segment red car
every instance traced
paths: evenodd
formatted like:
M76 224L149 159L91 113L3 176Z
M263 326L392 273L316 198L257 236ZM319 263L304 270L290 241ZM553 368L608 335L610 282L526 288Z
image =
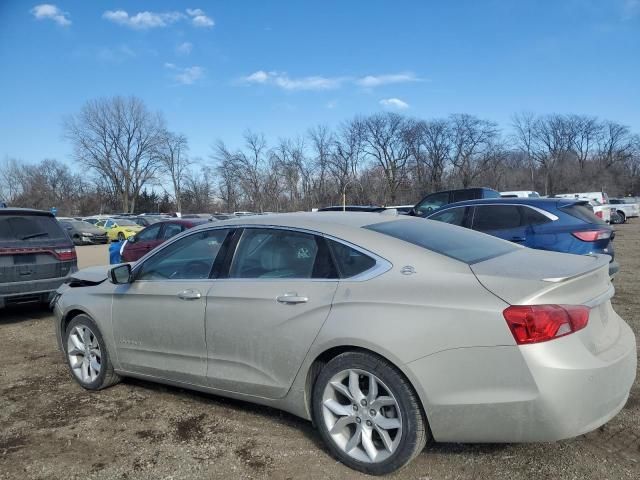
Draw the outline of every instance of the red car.
M127 241L122 251L122 262L135 262L151 250L181 232L200 224L208 222L210 220L198 218L192 219L177 219L158 222L148 226Z

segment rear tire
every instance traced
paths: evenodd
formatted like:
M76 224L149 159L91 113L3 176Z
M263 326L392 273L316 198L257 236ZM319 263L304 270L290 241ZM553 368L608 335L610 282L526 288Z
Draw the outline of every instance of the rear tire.
M620 216L620 220L619 223L622 224L626 223L626 215L621 211L617 211L618 215Z
M333 455L347 466L367 474L382 475L393 472L405 466L421 452L430 437L428 423L417 395L408 381L396 367L378 356L363 352L346 352L335 357L323 367L315 382L312 395L313 417L321 436Z
M118 240L118 241L122 242L126 239L124 234L121 232L119 232L117 236Z
M100 390L118 383L121 378L115 373L103 338L96 324L88 315L80 314L72 319L65 330L63 341L63 345L68 367L75 380L84 388L90 390Z

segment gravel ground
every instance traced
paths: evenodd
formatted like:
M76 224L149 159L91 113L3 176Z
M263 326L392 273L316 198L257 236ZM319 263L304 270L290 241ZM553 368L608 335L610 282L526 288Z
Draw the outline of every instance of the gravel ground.
M86 392L73 381L56 346L50 312L29 306L0 311L0 479L190 479L203 478L348 479L365 477L336 462L327 452L310 423L276 410L145 382L128 380L109 389L95 393ZM640 479L640 383L637 379L626 407L604 427L579 438L550 444L489 445L443 444L429 445L413 463L391 477L413 479L586 479ZM615 308L632 326L637 336L640 331L640 221L618 226L615 246L621 270L616 281ZM77 249L81 266L106 264L108 256L106 246L90 246Z

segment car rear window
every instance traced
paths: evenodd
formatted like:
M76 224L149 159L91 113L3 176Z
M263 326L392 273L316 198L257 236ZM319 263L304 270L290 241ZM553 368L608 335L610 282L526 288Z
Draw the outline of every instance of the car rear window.
M476 232L465 228L452 226L438 222L427 220L406 221L396 220L364 226L364 228L402 240L442 255L470 264L475 263L506 254L520 248L512 244L494 237Z
M597 224L607 224L594 214L592 208L589 207L587 203L576 203L561 207L560 207L564 212L578 219L588 223Z
M57 240L66 239L66 234L53 217L41 215L0 215L0 241L28 241Z

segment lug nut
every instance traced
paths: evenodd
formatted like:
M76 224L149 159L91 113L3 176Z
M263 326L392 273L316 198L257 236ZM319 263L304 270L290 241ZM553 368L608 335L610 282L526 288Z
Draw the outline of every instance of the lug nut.
M353 406L353 409L354 411L358 411L358 407L355 403Z
M369 420L367 420L366 423L366 425L370 427L372 426L372 422Z
M366 406L367 404L367 403L366 399L362 399L360 403L361 403L362 406Z
M357 424L361 423L361 419L360 417L356 417L356 420L355 418Z
M375 409L371 409L369 412L371 416L375 416L376 415L376 411Z

